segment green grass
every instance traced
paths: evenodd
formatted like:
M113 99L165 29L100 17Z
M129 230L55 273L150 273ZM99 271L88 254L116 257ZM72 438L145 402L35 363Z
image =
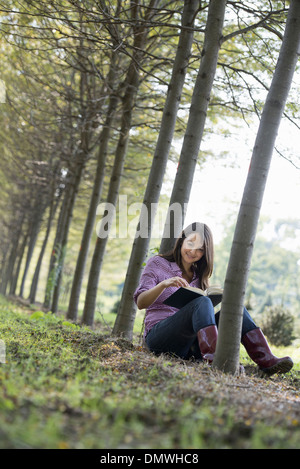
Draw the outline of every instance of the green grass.
M261 379L252 372L244 377L234 377L225 375L202 364L181 361L168 357L156 357L146 352L138 345L78 326L53 315L30 311L0 297L0 338L6 345L6 363L0 363L0 448L18 448L105 449L109 448L150 449L253 448L299 448L300 434L300 416L299 361L291 373L281 378ZM248 363L246 357L241 356L244 363Z

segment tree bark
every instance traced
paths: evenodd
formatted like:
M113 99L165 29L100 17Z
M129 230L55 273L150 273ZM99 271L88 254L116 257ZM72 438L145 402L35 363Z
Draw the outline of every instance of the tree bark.
M120 134L115 156L115 160L108 193L107 202L110 206L116 206L122 176L129 138L129 134L131 127L132 115L138 89L140 82L140 68L142 59L146 45L148 32L148 27L139 23L138 19L140 7L141 7L138 1L132 10L132 14L136 24L133 29L134 39L133 57L130 63L126 79L126 87L122 104L122 113ZM108 223L108 229L106 230L106 236L101 237L97 237L90 269L82 320L84 324L91 326L93 325L99 279L110 227ZM156 0L150 0L148 9L147 20L150 20L155 11L158 1Z
M8 285L11 287L15 282L15 285L17 281L14 277L14 271L20 244L21 244L23 238L24 247L22 247L22 251L20 251L20 255L24 256L23 255L28 236L28 223L24 213L17 212L16 221L19 221L16 223L14 223L13 227L11 245L5 264L1 273L2 278L1 285L1 293L5 295L7 291Z
M35 301L38 284L39 277L43 259L48 241L50 233L52 222L56 213L57 207L58 207L59 199L55 200L55 187L53 182L53 186L51 199L49 209L48 221L47 223L46 232L44 238L39 256L33 277L30 290L29 299L32 305Z
M193 38L193 26L199 2L193 0L191 1L185 1L182 17L182 27L171 78L162 118L160 131L149 177L144 197L143 204L147 211L146 219L141 216L137 231L141 228L141 224L146 223L147 236L144 237L140 236L136 237L133 244L121 300L113 330L113 334L118 335L123 335L131 340L136 311L136 309L133 299L133 294L140 278L142 267L148 250L155 213L151 208L158 203L170 149L173 137L179 104L181 99L181 94L190 57Z
M27 243L27 242L29 235L28 233L24 233L23 239L21 245L19 246L15 246L16 251L17 253L16 262L16 266L14 269L10 285L9 295L15 295L16 293L17 285L21 268L23 258Z
M102 130L100 140L100 145L97 162L96 176L95 177L93 191L90 202L88 214L82 239L74 276L67 315L67 319L77 320L80 294L90 243L95 223L96 211L101 197L105 173L105 167L107 155L107 151L111 127L112 122L117 109L117 105L119 98L113 93L110 97L110 102L108 107L106 121Z
M31 223L31 227L29 235L29 241L24 269L20 288L19 297L23 297L26 278L33 253L41 225L44 208L43 205L40 209L36 206L34 211L33 211Z
M44 299L44 308L49 309L51 305L54 290L57 266L60 255L61 244L62 234L62 228L65 223L66 211L66 207L68 202L69 190L69 186L70 182L67 181L59 213L58 222L57 222L55 238L52 249L50 259Z
M219 333L215 358L213 362L213 366L226 372L233 374L238 372L243 308L246 288L260 212L275 143L281 119L292 81L299 53L300 41L300 0L291 0L283 40L277 64L264 107L252 155L251 163L241 203L236 225L225 281L223 298L219 326Z
M58 249L58 256L56 264L55 279L52 300L51 309L52 313L57 313L62 278L62 274L66 252L69 232L73 215L74 207L84 169L87 159L88 153L84 152L79 154L77 157L77 161L75 173L72 178L72 182L70 185L70 191L66 193L68 194L67 202L65 206L64 220L61 227L61 234Z
M206 25L204 42L201 61L193 93L188 122L185 134L177 171L171 196L162 240L160 248L160 253L165 253L169 251L173 248L175 241L182 230L186 211L186 207L189 200L196 165L205 124L210 97L216 71L219 51L221 44L223 26L226 4L226 0L211 0L209 7ZM172 208L175 204L180 205L182 211L180 217L172 216Z

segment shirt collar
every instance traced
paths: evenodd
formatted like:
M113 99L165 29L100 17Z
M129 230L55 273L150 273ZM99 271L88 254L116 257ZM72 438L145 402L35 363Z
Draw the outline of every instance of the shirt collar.
M180 276L182 276L182 272L180 268L177 264L176 262L170 262L170 267L173 272ZM194 267L193 268L193 277L192 281L196 279L196 271Z
M170 262L170 266L172 271L178 273L182 274L182 272L180 268L177 264L176 262Z

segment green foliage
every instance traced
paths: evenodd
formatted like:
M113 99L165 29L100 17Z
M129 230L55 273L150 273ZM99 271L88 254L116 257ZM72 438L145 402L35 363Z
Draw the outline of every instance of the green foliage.
M299 302L299 283L298 262L300 254L298 249L290 247L296 245L295 241L298 234L295 228L297 220L283 220L272 223L270 220L261 218L259 226L258 232L254 247L246 294L247 307L259 317L265 307L274 304L283 304L288 308L292 310L296 318L300 317ZM231 220L227 224L225 219L224 224L225 227L223 240L215 247L215 262L214 277L211 283L223 283L225 279L226 270L230 252L235 223Z
M263 318L262 327L265 334L268 338L271 343L277 346L289 346L295 338L294 333L294 318L290 311L280 306L270 306L266 307L263 313Z

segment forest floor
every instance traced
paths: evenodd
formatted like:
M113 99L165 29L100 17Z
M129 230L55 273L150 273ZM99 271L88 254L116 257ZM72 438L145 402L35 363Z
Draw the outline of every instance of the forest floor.
M289 353L296 359L294 368L289 374L267 378L260 377L254 365L242 354L241 361L245 367L245 374L237 376L227 375L198 362L180 360L167 356L156 357L145 350L139 345L73 324L59 317L37 311L0 297L0 340L5 346L5 363L0 363L0 448L87 449L122 449L123 453L130 449L189 449L300 449L300 365L299 350L275 349L279 353Z

